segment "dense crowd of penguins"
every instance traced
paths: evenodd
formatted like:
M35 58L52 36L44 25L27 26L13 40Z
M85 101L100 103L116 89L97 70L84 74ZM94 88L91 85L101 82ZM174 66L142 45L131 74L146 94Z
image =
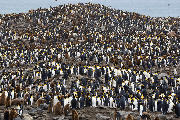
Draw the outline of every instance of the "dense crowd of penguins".
M4 116L4 120L12 119L23 114L24 106L31 105L37 105L37 107L45 103L48 105L48 112L59 114L68 114L68 111L73 110L73 119L77 119L78 114L76 110L86 107L106 106L112 108L118 108L122 110L128 109L134 111L138 111L142 117L144 111L159 112L163 114L172 113L179 117L180 115L180 81L179 74L177 67L180 62L180 18L156 18L123 11L114 9L98 4L93 4L89 3L85 4L80 3L78 4L72 4L62 5L45 9L40 8L36 10L31 10L27 13L11 14L0 15L0 65L1 69L0 76L0 90L1 94L0 101L0 105L4 105L6 110ZM166 76L159 77L162 72L158 71L169 67L173 68L173 72L168 72Z

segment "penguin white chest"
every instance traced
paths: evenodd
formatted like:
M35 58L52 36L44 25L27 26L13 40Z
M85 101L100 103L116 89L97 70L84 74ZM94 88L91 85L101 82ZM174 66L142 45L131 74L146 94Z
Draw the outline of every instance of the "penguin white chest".
M33 103L33 97L30 98L31 106Z
M137 110L138 108L138 103L136 99L135 99L133 103L135 107L133 110Z
M58 100L57 96L54 96L53 104L56 105L57 104L59 100Z
M143 105L140 105L140 116L142 116L143 110Z
M110 101L110 107L113 107L113 98L111 96Z
M92 97L92 106L95 107L96 107L96 97Z
M169 113L173 112L173 108L174 104L171 100L169 104L168 113Z

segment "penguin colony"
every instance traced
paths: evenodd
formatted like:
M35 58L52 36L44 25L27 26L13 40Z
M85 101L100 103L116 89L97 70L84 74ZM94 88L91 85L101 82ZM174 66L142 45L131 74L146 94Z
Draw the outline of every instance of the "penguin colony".
M68 114L72 111L72 120L79 120L77 109L81 109L85 107L92 107L105 106L122 110L126 109L139 112L140 116L145 112L159 112L163 114L172 113L179 117L180 115L180 80L179 71L177 67L180 62L180 18L156 18L122 11L114 9L98 4L93 4L89 3L85 4L80 3L78 4L72 4L62 5L47 9L40 8L36 10L31 10L27 13L11 14L0 15L0 105L5 106L4 119L9 120L23 114L23 107L36 105L38 107L44 103L48 104L48 112L57 115ZM174 72L167 72L167 76L159 77L161 71L169 68ZM133 119L131 115L127 115L129 119Z

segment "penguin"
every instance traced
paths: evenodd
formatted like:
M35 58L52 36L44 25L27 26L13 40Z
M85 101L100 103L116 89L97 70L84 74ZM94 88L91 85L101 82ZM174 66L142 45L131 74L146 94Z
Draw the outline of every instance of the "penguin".
M168 105L169 103L168 112L168 113L172 113L173 112L174 104L172 100L170 98Z
M15 119L18 115L17 111L13 108L10 110L9 117L10 120L11 120Z
M143 108L144 108L142 103L140 103L140 109L139 111L141 118L143 114Z
M148 106L150 111L152 112L154 111L154 109L157 111L157 102L156 103L154 103L154 100L151 98L149 99L149 101L148 101ZM155 108L154 108L155 105ZM156 104L156 105L155 104Z
M169 104L168 104L166 99L164 99L162 105L162 110L163 114L166 114L168 110L169 106Z
M133 111L138 110L138 102L136 98L133 98L133 104L134 106Z
M80 108L84 108L85 100L85 99L81 94L80 101Z
M96 107L96 96L93 96L92 99L92 107Z
M68 96L65 96L64 99L64 106L66 106L68 104L69 100Z
M154 111L157 112L157 106L158 100L155 100Z
M9 96L7 97L5 103L6 101L5 106L7 108L11 106L11 100Z
M79 116L77 111L74 109L72 111L72 120L79 120Z
M39 107L40 105L45 103L45 100L41 98L39 98L36 102L36 106Z
M126 120L134 120L134 117L132 115L128 114L128 117L127 115Z
M101 104L101 99L98 95L97 100L97 105L100 106Z
M21 108L19 104L16 108L18 114L21 116L23 112L22 108Z
M9 120L9 110L5 110L4 115L4 120Z
M52 113L53 111L53 100L50 100L50 102L48 106L48 113Z
M157 117L153 120L161 120L159 119L161 118Z
M70 110L70 104L66 104L64 107L64 115L67 116L69 114Z
M15 98L17 99L13 99L11 102L11 106L16 105L14 106L20 105L24 103L24 99L23 99Z
M61 105L60 101L59 103L58 101L53 107L53 113L56 115L62 115L63 111Z
M71 101L71 105L72 109L76 109L77 107L77 100L76 100L74 95L73 94L73 99Z
M32 107L34 100L32 95L31 94L30 100L30 104Z
M5 105L6 100L6 96L4 91L0 97L0 105Z
M114 103L114 101L113 97L110 97L110 98L109 102L110 100L109 106L110 108L114 108L113 101Z
M11 99L14 99L14 95L15 95L14 89L12 89L11 95Z
M59 102L58 98L59 97L55 95L53 101L53 105L57 104Z
M180 116L180 103L177 103L175 106L175 113L177 118L179 118Z

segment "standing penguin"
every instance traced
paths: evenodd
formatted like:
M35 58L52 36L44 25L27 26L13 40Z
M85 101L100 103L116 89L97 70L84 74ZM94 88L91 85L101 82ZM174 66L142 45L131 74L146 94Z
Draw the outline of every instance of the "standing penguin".
M136 98L133 98L134 102L133 100L133 104L134 106L133 111L136 110L138 110L138 102Z
M177 103L175 106L175 112L177 117L179 118L180 116L180 103Z
M170 98L168 105L169 103L168 112L168 113L172 113L173 111L174 104L172 100Z
M139 103L140 107L140 111L139 109L140 115L141 117L143 114L143 105L142 101Z
M79 120L78 112L77 111L73 109L72 112L72 120Z
M71 105L72 109L76 109L77 107L77 99L76 101L75 96L73 96L73 99L71 101Z
M7 109L4 113L4 120L9 120L9 111Z
M82 95L80 98L80 108L83 108L84 107L85 99Z
M32 107L33 101L33 96L31 96L30 99L30 104Z
M164 99L163 102L162 106L162 110L163 114L166 114L168 110L169 106L169 104L168 104L166 99Z
M96 96L93 96L92 99L92 107L96 107Z

